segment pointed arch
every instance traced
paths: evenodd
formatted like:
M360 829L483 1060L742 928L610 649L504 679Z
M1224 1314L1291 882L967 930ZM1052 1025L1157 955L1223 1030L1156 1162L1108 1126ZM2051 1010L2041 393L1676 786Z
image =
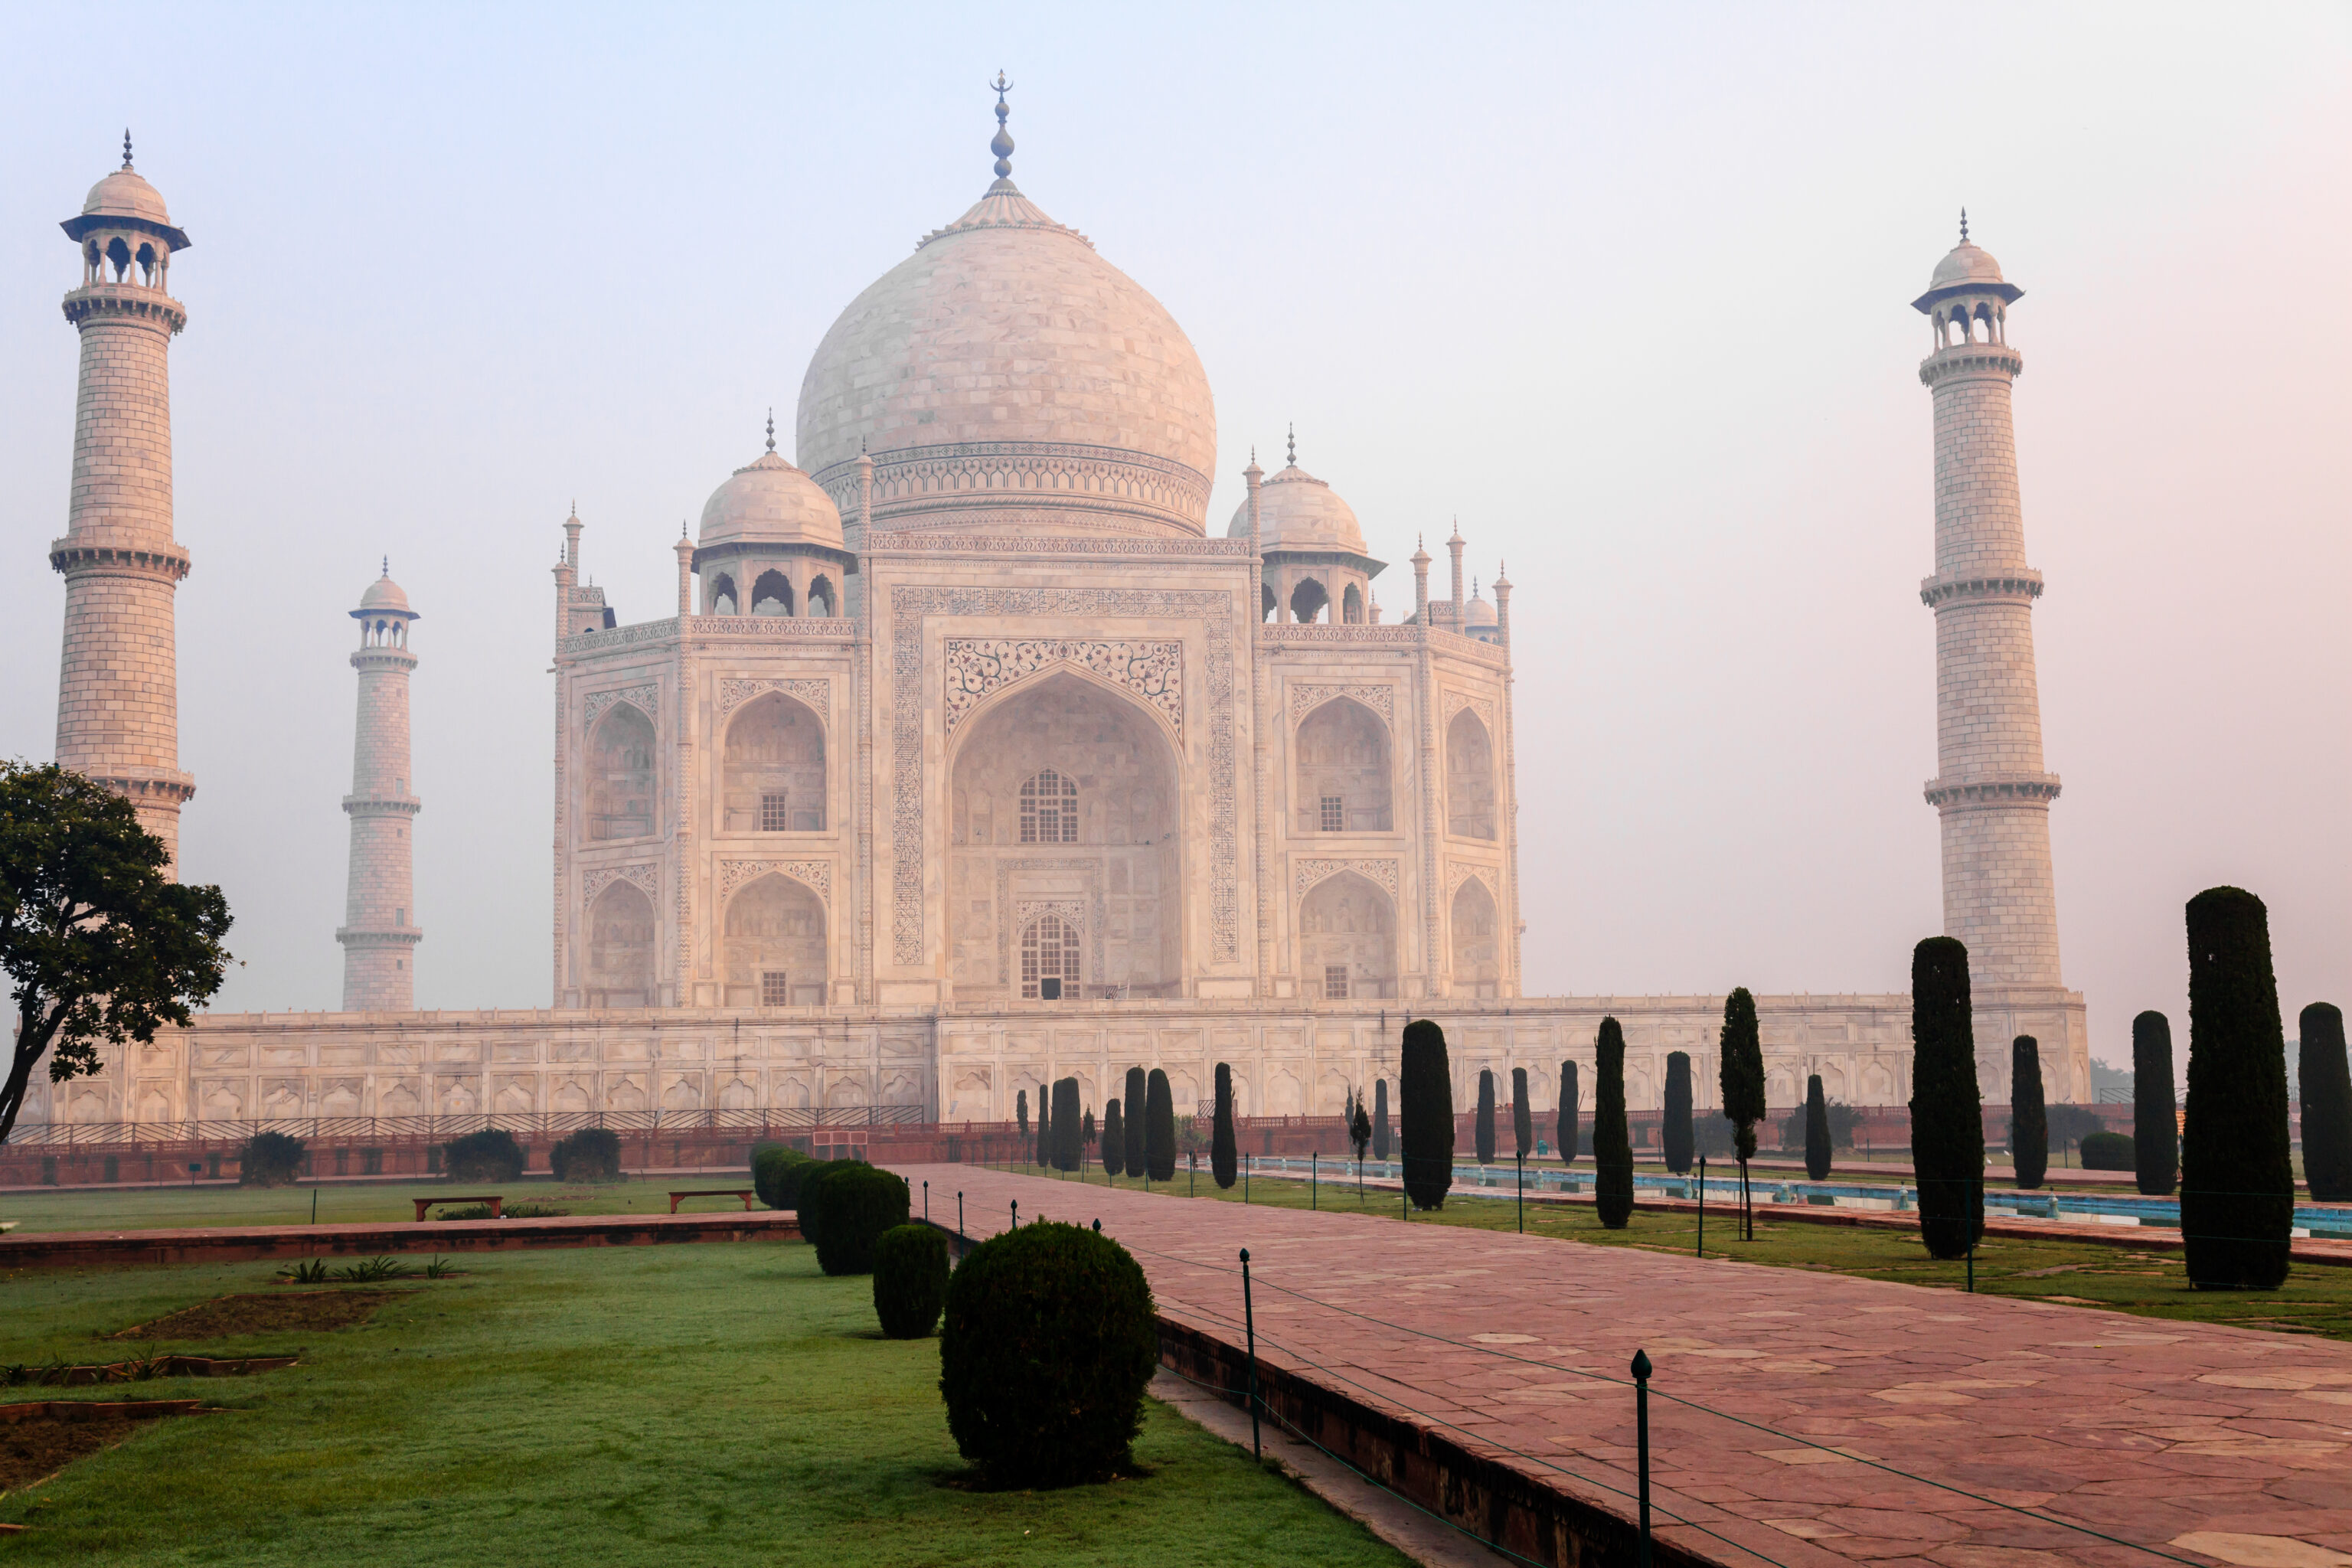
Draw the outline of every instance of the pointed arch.
M1500 995L1499 942L1496 902L1482 879L1473 875L1464 880L1452 900L1449 922L1453 992L1455 996L1493 997Z
M1302 834L1340 832L1386 832L1393 830L1391 742L1386 723L1370 708L1349 698L1339 697L1321 701L1298 723L1295 740L1295 830Z
M782 573L771 569L761 574L754 584L750 595L749 613L753 616L792 616L797 614L793 586Z
M615 700L591 731L587 751L585 822L589 840L627 839L653 836L656 814L656 736L651 719L635 703Z
M828 943L824 905L805 884L773 871L751 880L728 901L724 918L725 1005L733 1008L823 1005L826 994Z
M1448 830L1455 836L1492 841L1496 838L1496 796L1493 745L1486 726L1473 708L1464 707L1447 725L1445 753Z
M1359 873L1345 870L1315 883L1299 904L1297 948L1301 964L1300 984L1307 996L1320 1000L1395 996L1398 965L1395 903L1382 887Z
M587 1005L593 1008L654 1006L659 926L654 905L644 890L626 879L614 879L591 903L588 913L589 940L583 989Z
M719 831L731 834L823 831L827 825L827 774L823 722L812 708L780 691L771 690L742 705L729 723L722 750Z
M706 584L705 614L733 616L740 613L740 595L735 580L731 574L721 573Z

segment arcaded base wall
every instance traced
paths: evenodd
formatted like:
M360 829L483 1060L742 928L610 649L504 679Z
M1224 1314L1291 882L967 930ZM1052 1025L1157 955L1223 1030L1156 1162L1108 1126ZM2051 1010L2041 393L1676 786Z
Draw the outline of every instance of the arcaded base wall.
M1400 1033L1409 1016L1434 1016L1447 1030L1457 1106L1473 1103L1481 1069L1496 1073L1498 1100L1511 1100L1511 1069L1525 1068L1538 1115L1554 1112L1561 1061L1578 1062L1583 1108L1593 1103L1593 1039L1601 1017L1615 1015L1626 1030L1628 1104L1637 1111L1660 1106L1668 1052L1689 1051L1701 1110L1716 1105L1720 996L1461 1000L1426 1010L1389 1003L1084 1002L942 1014L886 1009L485 1011L466 1013L213 1015L113 1058L100 1077L52 1087L37 1073L26 1121L111 1122L322 1117L730 1110L881 1105L919 1107L925 1121L1009 1121L1023 1093L1034 1111L1044 1084L1072 1075L1097 1113L1133 1065L1165 1068L1180 1110L1211 1097L1216 1063L1230 1064L1244 1115L1337 1114L1349 1089L1395 1079ZM1861 1105L1900 1105L1910 1097L1910 999L1884 995L1759 997L1770 1105L1793 1107L1816 1071L1831 1097ZM2043 988L1979 996L1976 1016L1980 1089L1986 1101L2006 1100L2011 1038L2030 1033L2041 1041L2047 1096L2054 1102L2091 1100L2083 996Z

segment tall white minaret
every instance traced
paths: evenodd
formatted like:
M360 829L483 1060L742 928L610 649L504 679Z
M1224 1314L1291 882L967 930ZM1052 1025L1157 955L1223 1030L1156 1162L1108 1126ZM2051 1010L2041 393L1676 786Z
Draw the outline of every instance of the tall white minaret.
M83 281L63 299L64 314L81 338L78 400L68 529L48 549L50 565L67 580L55 760L131 799L143 826L164 842L176 867L180 807L194 793L194 778L178 769L174 603L177 585L191 568L187 551L173 539L173 457L167 353L187 313L166 291L171 258L191 242L172 222L161 195L132 167L127 131L122 165L91 187L80 214L60 225L82 253Z
M1936 614L1939 774L1926 786L1926 799L1941 814L1944 932L1968 945L1973 990L2062 985L2048 816L2061 780L2044 768L2031 613L2043 581L2026 563L2012 426L2011 387L2023 362L2006 338L2006 310L2023 290L2004 280L1994 258L1969 242L1963 211L1959 244L1936 267L1929 289L1913 303L1934 324L1935 348L1918 370L1934 398L1936 573L1921 582L1921 597Z
M361 622L361 645L350 657L359 680L353 784L342 805L352 820L346 924L336 932L347 953L342 1009L347 1012L413 1012L415 950L421 939L413 902L413 826L422 805L410 787L409 676L418 662L407 647L409 624L419 617L387 572L383 575L368 589L352 617Z

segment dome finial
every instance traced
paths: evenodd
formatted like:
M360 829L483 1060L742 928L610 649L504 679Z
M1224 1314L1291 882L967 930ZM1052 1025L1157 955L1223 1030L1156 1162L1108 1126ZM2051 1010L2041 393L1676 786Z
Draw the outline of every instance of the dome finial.
M1006 128L1009 110L1004 96L1013 85L1001 68L997 79L989 85L999 94L995 109L998 129L990 145L995 158L994 172L1000 181L1009 179L1011 172L1010 156L1015 145Z
M132 169L131 144L131 133L126 126L123 141L123 162L121 167L126 170Z
M1969 242L1969 226L1966 208L1963 205L1960 210L1959 226L1959 234L1960 243L1965 244Z
M775 449L773 412L772 407L769 407L766 426L766 450L772 454Z
M1296 456L1295 422L1288 426L1287 443L1288 467L1297 468Z
M382 574L388 579L389 574L388 566L388 553L383 557L382 569Z

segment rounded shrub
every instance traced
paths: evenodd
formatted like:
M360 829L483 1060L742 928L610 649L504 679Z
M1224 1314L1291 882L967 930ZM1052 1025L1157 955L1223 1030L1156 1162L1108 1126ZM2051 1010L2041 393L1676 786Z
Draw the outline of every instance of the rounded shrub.
M554 1142L550 1151L551 1171L557 1180L564 1182L608 1182L620 1180L621 1142L617 1134L607 1128L581 1129Z
M1440 1209L1452 1182L1455 1127L1446 1043L1441 1026L1427 1018L1409 1022L1402 1032L1400 1077L1402 1184L1414 1208Z
M894 1339L917 1339L928 1336L937 1323L944 1304L950 1272L945 1234L929 1225L907 1224L887 1230L875 1241L873 1252L873 1296L884 1336Z
M501 1129L488 1129L452 1140L444 1145L444 1173L454 1182L510 1182L520 1178L525 1163L525 1152L510 1133Z
M758 1147L751 1155L751 1173L756 1195L769 1209L786 1210L797 1207L801 1181L817 1163L805 1153L788 1145L769 1144Z
M2083 1136L2079 1145L2082 1167L2086 1170L2115 1171L2134 1171L2137 1168L2136 1141L2133 1136L2113 1131L2098 1131Z
M821 1244L823 1213L821 1196L823 1186L839 1173L854 1167L857 1163L854 1161L813 1161L805 1167L793 1167L798 1182L789 1192L789 1206L796 1211L802 1238L814 1245Z
M907 1223L911 1201L907 1181L893 1173L854 1161L827 1174L814 1205L819 1212L818 1260L825 1274L834 1276L865 1274L874 1270L876 1244L885 1232Z
M1125 1464L1140 1425L1142 1395L1159 1361L1153 1300L1140 1267L1111 1238L1070 1224L1039 1223L1001 1234L972 1249L949 1279L940 1348L941 1383L951 1433L961 1453L1001 1486L1056 1486L1103 1479Z
M240 1157L239 1184L248 1186L271 1187L292 1184L298 1180L306 1153L305 1142L290 1135L264 1131L252 1136L247 1142Z

